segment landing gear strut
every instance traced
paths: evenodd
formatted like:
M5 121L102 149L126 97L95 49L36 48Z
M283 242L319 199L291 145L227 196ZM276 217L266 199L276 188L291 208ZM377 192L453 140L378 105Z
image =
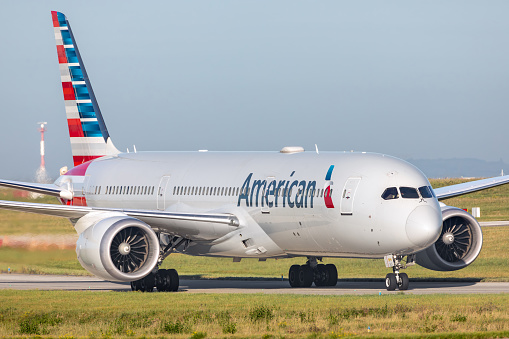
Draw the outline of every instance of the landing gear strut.
M289 272L289 281L291 287L310 287L314 281L316 287L329 286L336 286L337 282L337 270L335 265L331 264L326 265L317 263L317 257L309 257L307 263L304 265L291 265Z
M158 269L166 257L168 257L177 247L182 246L181 250L184 252L190 244L190 240L175 236L171 236L159 233L158 236L160 242L161 250L155 273L151 273L145 277L139 280L130 282L132 291L152 292L156 287L158 292L173 292L178 291L179 283L179 277L177 271L174 269Z
M415 264L415 255L411 255L407 256L407 260L405 266L402 263L403 256L399 255L392 256L392 261L386 257L386 264L388 267L390 267L387 262L393 262L393 272L386 275L385 283L387 291L393 291L397 288L401 291L408 289L409 285L409 279L407 273L400 273L400 270L412 265Z

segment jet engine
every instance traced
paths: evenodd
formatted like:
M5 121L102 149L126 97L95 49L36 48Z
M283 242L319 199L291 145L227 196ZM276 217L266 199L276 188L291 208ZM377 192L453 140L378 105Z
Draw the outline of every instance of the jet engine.
M435 243L426 249L416 254L416 260L417 264L429 269L437 271L451 271L461 269L471 264L477 257L480 252L482 245L482 233L480 225L473 216L461 209L444 205L442 209L443 225L441 235Z
M85 216L79 220L76 226L85 224L89 226L80 234L76 248L78 259L84 268L95 275L106 280L125 282L138 280L146 276L153 270L157 263L159 255L159 241L154 231L145 223L137 219L119 213L112 215L103 215Z

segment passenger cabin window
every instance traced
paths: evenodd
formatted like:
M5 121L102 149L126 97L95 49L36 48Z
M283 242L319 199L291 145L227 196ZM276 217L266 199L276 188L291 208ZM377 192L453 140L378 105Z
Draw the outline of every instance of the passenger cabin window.
M418 194L416 189L411 187L400 187L400 190L402 198L407 199L417 199L419 198L419 194Z
M419 188L419 191L423 199L424 198L432 198L433 196L431 189L427 186L424 186Z
M399 199L399 193L397 188L395 187L388 187L383 193L381 197L385 200Z

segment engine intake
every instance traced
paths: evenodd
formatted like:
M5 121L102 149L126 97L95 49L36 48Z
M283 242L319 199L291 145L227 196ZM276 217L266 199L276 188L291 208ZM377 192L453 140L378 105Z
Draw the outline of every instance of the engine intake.
M426 268L437 271L451 271L461 269L471 264L477 257L481 250L482 244L482 232L479 224L473 216L461 209L448 206L442 208L443 225L441 235L435 243L426 249L416 254L416 262L420 265Z
M154 231L145 223L137 219L123 215L116 215L98 219L81 233L78 240L76 250L79 261L85 269L97 276L112 281L120 281L124 282L138 280L149 274L156 266L159 254L159 241Z

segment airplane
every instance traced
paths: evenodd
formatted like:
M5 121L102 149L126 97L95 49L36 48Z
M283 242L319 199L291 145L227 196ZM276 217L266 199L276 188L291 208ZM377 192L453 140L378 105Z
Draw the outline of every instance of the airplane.
M273 152L120 152L113 144L93 91L68 20L63 13L51 11L74 166L69 170L62 168L60 177L51 185L0 179L1 186L55 196L62 204L52 204L0 201L0 208L63 217L70 220L79 236L76 246L77 259L87 271L105 280L131 283L132 291L178 291L179 278L177 270L159 268L164 260L173 252L197 256L227 257L239 262L242 258L303 258L304 264L289 267L288 279L291 287L337 286L338 274L335 264L323 264L323 258L384 258L389 272L385 280L386 290L409 289L409 277L400 271L415 264L437 271L454 271L468 266L477 258L482 246L482 231L476 219L464 210L443 204L439 200L509 183L509 175L434 189L421 171L407 162L387 155L373 153L304 151L303 147L289 146Z

